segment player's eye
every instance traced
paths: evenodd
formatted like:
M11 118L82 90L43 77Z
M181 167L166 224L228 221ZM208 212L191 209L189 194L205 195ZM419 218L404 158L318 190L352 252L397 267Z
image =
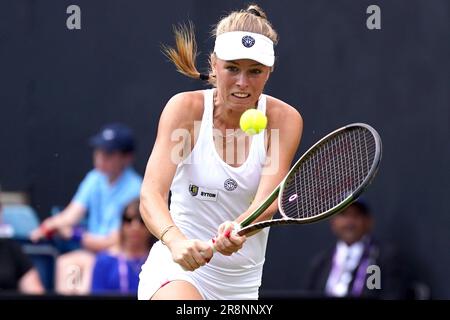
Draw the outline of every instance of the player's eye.
M237 67L233 66L228 66L225 68L229 71L234 73L239 71L239 69Z
M262 70L257 68L253 69L252 68L249 72L254 75L257 75L262 73Z

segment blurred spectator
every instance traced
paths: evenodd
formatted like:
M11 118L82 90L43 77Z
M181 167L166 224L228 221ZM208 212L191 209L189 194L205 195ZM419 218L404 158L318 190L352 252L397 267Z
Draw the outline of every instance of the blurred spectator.
M0 233L0 291L4 290L17 291L26 294L40 294L44 293L44 287L40 280L38 272L33 266L31 261L27 255L22 250L20 244L15 242L15 240L6 237L7 233ZM0 226L4 226L0 230L7 230L6 226L2 224L2 205L0 202Z
M96 135L90 139L90 144L94 149L93 153L94 169L89 172L81 183L75 195L69 205L61 212L44 220L40 227L32 232L31 239L35 241L51 235L57 233L64 238L79 241L82 250L77 250L60 256L57 262L55 288L58 293L71 294L83 294L88 292L90 288L93 262L96 252L105 250L118 243L119 239L119 231L122 213L126 205L133 199L139 196L142 179L132 167L135 144L134 138L130 129L122 124L114 123L106 126ZM87 212L87 230L80 229L78 225Z
M120 231L120 244L117 248L97 254L93 272L92 289L93 293L137 294L137 290L141 268L147 257L152 244L153 237L149 232L142 219L139 210L139 200L135 200L127 206L122 217L122 223Z
M406 287L398 256L392 246L382 245L374 239L371 233L374 225L373 218L366 203L360 200L352 204L342 212L331 218L331 228L337 239L337 243L330 249L320 253L313 259L307 279L307 289L313 294L318 296L341 297L355 297L379 299L400 299L405 297Z

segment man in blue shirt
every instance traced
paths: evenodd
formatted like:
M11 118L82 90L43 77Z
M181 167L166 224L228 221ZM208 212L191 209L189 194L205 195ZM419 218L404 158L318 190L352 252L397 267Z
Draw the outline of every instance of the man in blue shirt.
M40 227L32 232L31 239L35 241L48 236L56 232L65 239L79 239L82 249L67 253L58 258L56 270L56 292L61 293L87 293L90 283L90 275L95 252L102 251L118 244L119 236L119 230L121 222L121 215L128 203L139 197L142 179L132 167L133 155L135 148L135 141L131 130L123 124L114 123L106 126L96 135L90 139L90 144L93 148L94 169L89 172L80 184L76 193L69 205L58 214L44 220ZM83 233L75 226L87 215L87 228Z

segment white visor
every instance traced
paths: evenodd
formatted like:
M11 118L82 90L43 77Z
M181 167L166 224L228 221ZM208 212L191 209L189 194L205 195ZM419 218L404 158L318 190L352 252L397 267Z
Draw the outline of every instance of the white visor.
M255 33L239 31L229 32L221 34L216 38L214 51L219 59L228 61L242 59L250 59L258 62L264 65L271 67L274 65L275 56L274 55L274 46L272 41L267 37L263 35Z

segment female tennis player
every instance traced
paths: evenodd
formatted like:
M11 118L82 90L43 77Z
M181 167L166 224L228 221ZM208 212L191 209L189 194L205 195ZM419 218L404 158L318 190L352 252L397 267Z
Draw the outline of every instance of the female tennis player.
M274 46L277 41L277 34L261 8L253 4L246 9L233 12L219 22L215 29L215 48L210 57L210 72L202 75L195 66L196 44L192 26L175 29L177 48L165 48L165 52L180 72L192 78L209 81L213 89L179 93L170 99L161 115L156 141L148 162L141 193L141 212L147 227L160 240L152 248L140 275L138 299L257 299L261 281L268 234L268 228L248 238L230 233L234 223L240 222L274 190L288 171L299 144L303 128L303 121L297 110L284 102L262 93L273 69L275 59ZM251 107L262 112L269 118L267 128L261 133L251 136L241 131L239 124L241 115ZM277 209L276 201L258 220L270 219ZM214 254L208 241L215 238L214 246L218 253ZM172 195L169 209L167 204L170 189Z

